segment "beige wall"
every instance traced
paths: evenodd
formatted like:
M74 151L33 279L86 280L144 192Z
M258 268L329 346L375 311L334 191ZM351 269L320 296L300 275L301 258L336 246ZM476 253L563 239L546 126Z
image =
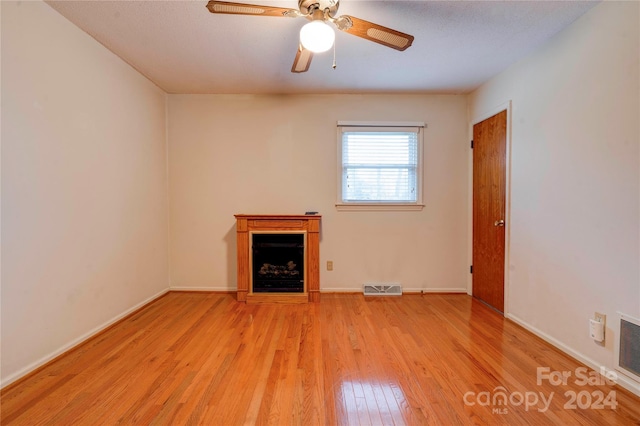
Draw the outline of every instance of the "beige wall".
M512 178L510 229L511 245L508 273L509 288L508 315L576 357L593 366L614 367L614 337L618 332L616 317L617 310L640 318L640 172L640 70L639 4L635 2L604 2L593 9L540 50L480 87L470 96L470 117L477 117L512 99ZM588 337L588 320L597 311L606 313L608 322L606 344L602 347Z
M1 289L2 383L6 384L168 287L165 115L165 94L142 76L44 3L2 1L2 10L2 278Z
M466 291L467 187L467 96L335 95L295 96L169 95L171 284L173 288L236 289L235 214L301 214L308 210L319 211L322 216L321 253L321 291L361 291L364 282L400 282L406 290L427 290ZM428 126L425 133L424 211L419 212L337 212L335 207L337 178L336 151L336 124L337 120L396 121L425 121ZM326 272L326 260L334 261L334 271Z

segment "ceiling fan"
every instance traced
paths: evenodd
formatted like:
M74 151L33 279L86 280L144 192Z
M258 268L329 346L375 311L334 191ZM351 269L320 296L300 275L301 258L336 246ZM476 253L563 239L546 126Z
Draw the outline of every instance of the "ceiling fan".
M373 23L347 15L335 16L338 9L340 0L298 0L298 10L276 7L251 4L210 0L206 6L211 13L285 17L303 17L311 21L302 27L300 34L300 44L291 71L295 73L307 72L314 53L322 52L330 49L334 42L335 34L333 30L326 22L330 22L340 30L400 51L404 51L412 44L414 37L410 35Z

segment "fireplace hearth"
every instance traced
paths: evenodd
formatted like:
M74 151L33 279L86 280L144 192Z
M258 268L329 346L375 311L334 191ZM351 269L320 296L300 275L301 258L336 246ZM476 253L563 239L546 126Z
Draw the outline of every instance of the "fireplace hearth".
M295 303L318 302L320 298L319 291L319 233L320 215L240 215L236 216L237 246L237 286L237 300L249 303Z

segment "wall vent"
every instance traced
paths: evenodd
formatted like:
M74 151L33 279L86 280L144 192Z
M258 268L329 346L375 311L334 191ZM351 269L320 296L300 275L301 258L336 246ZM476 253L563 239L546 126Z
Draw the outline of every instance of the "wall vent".
M620 329L616 336L615 353L615 368L622 373L640 383L640 319L635 318L618 312Z
M365 296L402 296L402 289L401 285L397 284L364 284L363 291Z

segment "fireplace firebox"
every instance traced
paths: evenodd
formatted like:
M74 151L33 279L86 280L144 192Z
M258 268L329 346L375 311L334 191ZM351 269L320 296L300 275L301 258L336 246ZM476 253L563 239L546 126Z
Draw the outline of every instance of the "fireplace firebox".
M250 264L252 269L251 281L253 293L303 293L305 280L304 265L305 233L263 233L251 232L252 244L252 255Z
M319 256L320 216L315 214L305 215L254 215L236 214L237 248L237 301L251 303L303 303L320 301L319 284Z

